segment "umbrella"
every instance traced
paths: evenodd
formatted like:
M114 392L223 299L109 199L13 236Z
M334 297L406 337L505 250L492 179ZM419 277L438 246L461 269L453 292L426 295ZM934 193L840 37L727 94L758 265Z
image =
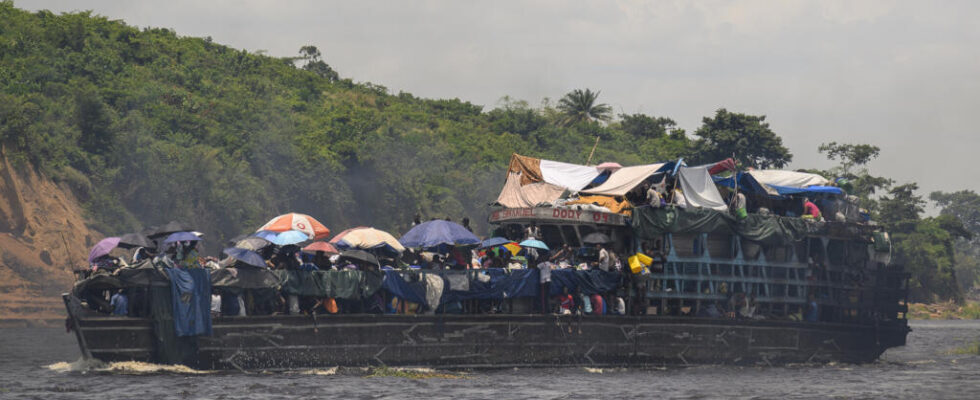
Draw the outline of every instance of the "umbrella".
M147 248L155 248L156 246L155 242L151 240L143 234L139 233L129 233L124 235L119 238L118 246L124 248L144 247Z
M610 170L614 171L622 168L622 165L618 163L612 162L606 162L599 164L596 168L600 170Z
M493 237L482 241L480 248L486 248L501 245L512 242L511 240L501 237Z
M275 217L258 229L258 231L267 230L278 232L284 232L292 230L300 231L306 234L311 239L325 238L330 235L330 230L317 220L305 214L293 213L289 213Z
M594 232L585 236L582 240L584 243L591 244L601 244L611 242L611 239L606 234L599 232Z
M389 248L395 252L400 253L404 251L405 247L389 233L374 228L360 227L347 230L331 239L330 243L335 245L338 249L356 248L363 249L370 249Z
M528 239L519 243L520 246L525 247L529 247L543 250L547 251L550 250L547 245L543 242L539 240L532 239Z
M251 237L247 237L238 241L236 241L233 247L248 250L256 251L266 247L273 243L268 240L264 239L260 237L253 236Z
M327 242L323 241L318 241L310 244L302 249L303 252L310 253L323 252L329 254L339 254L339 250L333 245Z
M507 243L501 246L506 249L512 253L512 255L516 255L521 249L521 247L515 243L510 242L512 243Z
M164 225L157 227L150 231L145 234L152 239L163 236L178 232L186 232L194 230L189 226L180 222L172 221Z
M300 243L311 239L306 233L298 230L290 230L280 233L270 240L274 244L282 246Z
M461 225L450 221L440 220L432 220L415 226L399 239L400 243L407 247L416 247L427 248L436 247L442 245L475 245L481 243L480 239L467 229Z
M229 256L246 264L258 267L265 267L266 265L262 257L254 251L235 247L232 247L223 249L223 252Z
M369 263L377 265L379 264L378 259L373 255L365 251L361 250L345 250L340 253L341 258L345 258L353 260L363 261Z
M202 239L195 234L188 232L177 232L169 235L164 241L164 243L171 243L183 241L199 241Z
M252 236L257 237L264 239L265 239L271 242L278 234L277 232L265 230L261 230L252 235Z
M89 256L88 261L91 262L100 257L107 255L112 250L119 244L120 238L118 237L107 237L98 242L91 250Z

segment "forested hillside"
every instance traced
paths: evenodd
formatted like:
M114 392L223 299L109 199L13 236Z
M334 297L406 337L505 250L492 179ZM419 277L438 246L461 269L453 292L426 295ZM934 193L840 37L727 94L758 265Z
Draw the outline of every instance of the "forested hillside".
M173 220L191 222L214 242L254 229L271 217L290 210L312 214L336 231L355 225L370 225L395 232L404 231L417 211L424 217L470 218L484 234L487 204L494 200L503 182L506 165L512 152L575 163L585 163L598 136L600 142L592 162L613 161L628 165L686 158L690 162L714 161L735 153L741 166L784 167L793 157L762 117L717 110L690 136L668 118L639 114L614 116L594 91L577 91L537 105L504 97L489 108L457 99L422 99L407 93L392 93L381 85L354 81L356 71L334 71L316 48L297 43L297 57L277 58L230 48L203 38L182 37L165 28L140 29L90 13L55 14L45 11L30 13L3 1L0 5L0 142L4 154L16 168L36 170L69 190L81 201L90 227L105 233L121 233ZM951 261L922 272L947 289L954 266ZM872 187L862 193L875 210L874 188L882 192L891 186L891 180L873 181L855 175L855 181ZM930 250L952 256L958 235L947 230L946 244ZM913 203L913 214L894 217L919 221L922 204ZM956 297L929 287L922 293ZM896 228L908 221L895 219Z

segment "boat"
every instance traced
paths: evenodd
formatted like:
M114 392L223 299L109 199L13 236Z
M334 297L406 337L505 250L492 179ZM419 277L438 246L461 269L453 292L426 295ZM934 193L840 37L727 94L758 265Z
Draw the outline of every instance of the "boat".
M412 297L407 286L423 287L427 276L447 284L436 296L443 302L490 302L492 314L474 309L452 312L436 305L427 313L312 313L297 315L214 316L209 334L178 338L173 331L173 316L166 313L172 300L165 267L154 262L81 280L64 298L70 326L84 356L106 361L138 361L180 363L203 369L274 370L344 366L420 366L452 369L575 366L598 367L653 367L707 364L776 365L791 363L874 362L888 349L905 344L909 329L906 316L909 274L900 266L890 265L888 235L850 210L834 221L809 221L798 217L757 214L744 215L693 206L637 206L625 213L591 205L553 201L547 204L496 205L488 217L498 235L513 235L533 224L541 229L541 240L551 246L567 244L588 250L583 238L598 231L611 239L607 246L622 253L655 253L658 261L619 272L568 269L552 270L551 294L573 286L594 293L618 293L629 306L623 315L568 315L537 310L539 270L389 271L271 271L266 269L228 268L210 272L214 290L275 290L285 294L340 298L341 291L359 299L379 293L389 305L393 297ZM90 300L120 288L142 288L144 295L157 294L158 303L144 306L161 312L143 312L131 317L109 316ZM736 184L770 190L775 187L735 175ZM733 299L752 306L752 313L732 309ZM345 291L337 288L338 282L356 282L357 289ZM670 169L659 165L640 182ZM776 206L781 197L764 193ZM715 307L729 310L719 315L710 311Z

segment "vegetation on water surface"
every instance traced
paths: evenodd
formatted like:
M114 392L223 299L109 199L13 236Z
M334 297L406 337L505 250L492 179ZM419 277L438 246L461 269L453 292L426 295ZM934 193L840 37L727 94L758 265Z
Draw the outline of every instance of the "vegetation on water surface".
M180 37L168 28L140 29L87 12L62 14L20 11L9 1L0 3L0 145L5 156L23 168L36 168L69 188L83 201L94 228L107 233L120 233L176 219L194 223L214 243L254 229L275 214L291 211L310 213L337 231L353 225L370 225L397 233L406 231L415 212L430 217L470 218L484 234L487 205L497 196L511 152L584 164L597 137L601 139L592 162L616 161L625 165L684 159L691 165L715 161L734 154L741 167L774 168L787 166L793 156L763 117L718 109L690 136L669 117L634 114L614 116L593 89L575 90L554 102L545 98L538 107L506 96L490 109L457 99L422 99L405 92L391 93L384 86L343 78L314 46L300 46L298 57L276 58L215 44L210 38ZM979 274L976 239L980 202L973 191L932 194L943 210L941 216L922 218L923 199L914 184L893 185L892 179L870 176L864 166L879 154L875 146L830 143L819 149L842 164L824 174L849 178L849 191L862 197L863 204L894 233L895 260L913 271L914 299L961 299L963 290L974 286Z
M980 319L980 303L973 301L967 301L962 304L957 304L951 301L931 304L915 303L909 304L908 318L920 320L941 320L964 319Z
M369 374L364 377L368 378L391 377L395 377L411 379L429 379L433 378L446 379L463 379L467 378L465 375L457 373L439 372L433 370L425 369L399 368L394 368L384 366L380 367L371 368Z

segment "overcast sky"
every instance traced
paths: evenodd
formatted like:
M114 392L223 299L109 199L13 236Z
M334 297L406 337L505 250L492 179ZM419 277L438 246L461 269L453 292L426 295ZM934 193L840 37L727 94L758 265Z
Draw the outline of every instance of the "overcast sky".
M980 141L976 126L980 96L980 4L976 1L674 1L622 2L604 1L382 1L194 1L20 0L14 4L30 10L47 9L57 12L87 10L140 27L168 27L185 36L211 36L216 42L276 56L293 56L306 43L319 47L327 63L345 77L431 98L457 98L493 108L505 94L537 105L544 96L554 99L575 88L601 90L600 99L619 112L671 117L690 133L717 109L764 115L794 155L793 168L831 166L815 150L821 142L871 143L882 147L881 157L872 163L872 173L892 177L900 183L919 182L923 196L934 190L980 190L973 159Z

